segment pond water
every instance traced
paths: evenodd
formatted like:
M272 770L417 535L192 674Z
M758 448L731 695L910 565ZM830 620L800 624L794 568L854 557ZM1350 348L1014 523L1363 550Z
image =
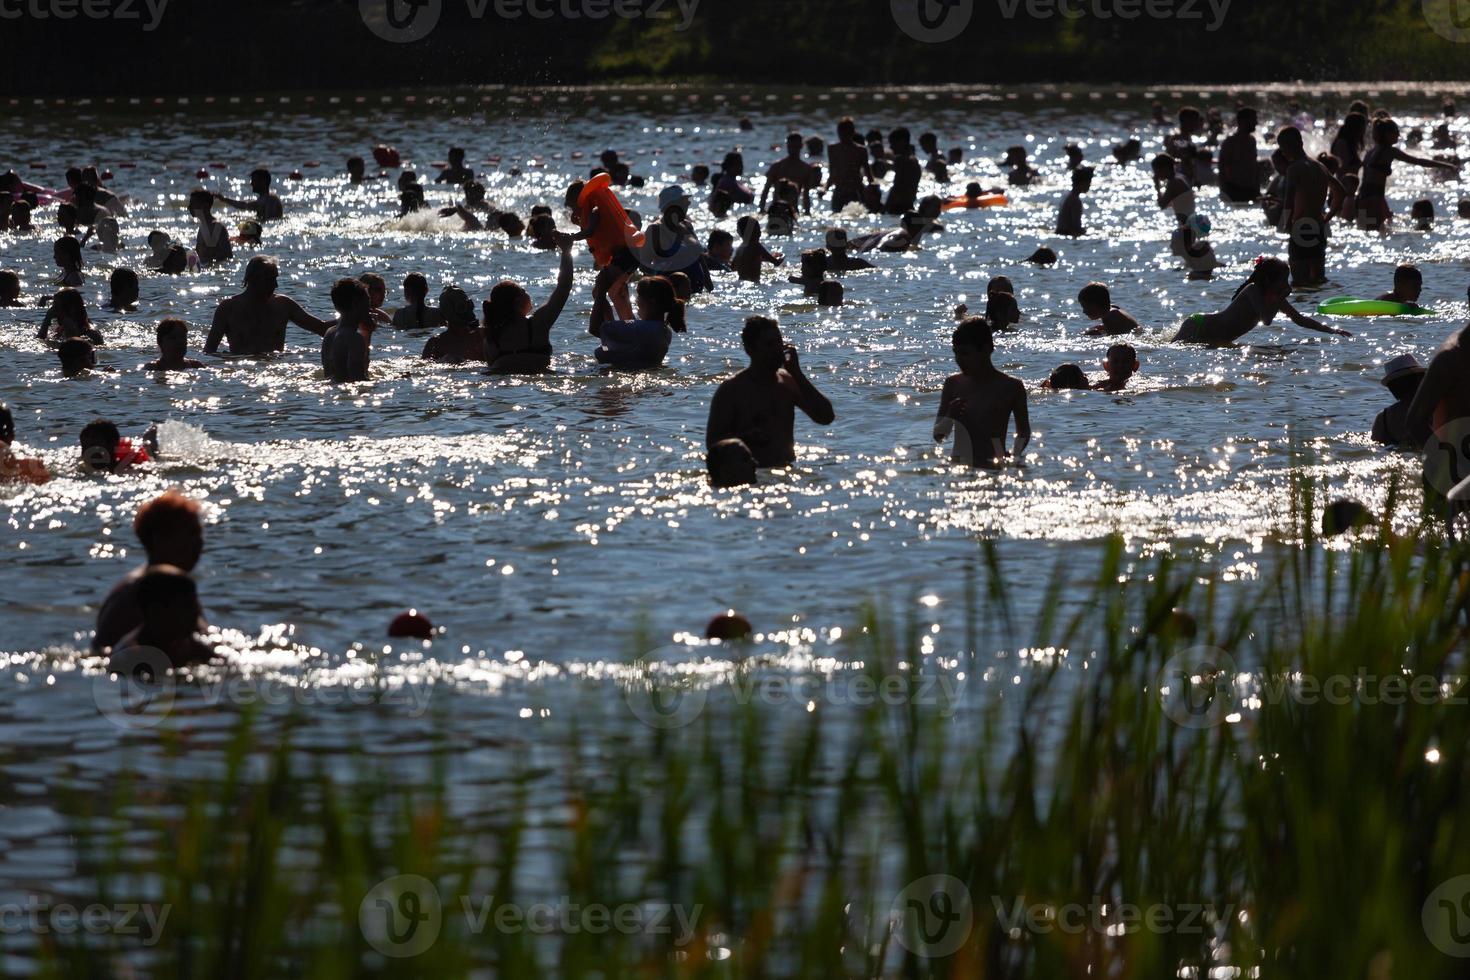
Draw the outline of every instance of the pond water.
M51 214L31 236L0 236L0 266L19 271L30 306L0 311L0 397L15 410L19 445L44 457L57 477L41 487L0 487L6 603L0 646L0 724L29 750L0 753L11 797L41 800L0 834L0 885L56 874L48 800L59 784L89 786L120 766L119 744L150 744L148 732L121 733L98 712L85 652L98 601L143 556L129 525L138 505L173 486L202 501L209 522L199 592L233 664L348 687L376 669L454 699L450 715L492 745L559 705L526 690L539 677L607 673L638 647L679 646L721 609L741 609L777 656L845 658L843 642L868 601L918 621L936 655L964 647L965 589L978 573L980 540L997 540L1023 628L1058 564L1090 582L1106 535L1123 534L1133 560L1176 551L1246 580L1261 574L1273 548L1297 540L1288 513L1292 466L1306 466L1322 487L1381 506L1391 477L1412 477L1415 461L1374 447L1366 432L1389 399L1379 383L1384 360L1407 351L1424 358L1464 319L1470 223L1454 217L1461 184L1399 166L1388 195L1396 214L1427 196L1441 217L1432 232L1335 230L1326 288L1296 298L1307 309L1324 296L1386 292L1396 263L1418 262L1434 317L1346 322L1354 338L1327 337L1279 321L1222 350L1168 344L1186 314L1222 309L1258 255L1286 253L1256 207L1230 207L1200 192L1222 268L1212 282L1190 281L1168 247L1173 218L1157 209L1147 163L1167 131L1148 122L1153 100L1232 108L1238 96L1258 104L1265 132L1286 120L1291 96L1315 121L1307 146L1320 151L1353 96L1388 106L1407 129L1437 122L1439 93L1363 84L1325 92L1116 90L773 91L704 88L370 95L13 106L0 121L5 164L42 183L60 182L66 164L96 161L130 203L118 257L88 251L84 290L113 372L67 382L36 335L38 296L51 292ZM322 380L317 339L293 327L283 357L213 362L208 370L159 378L140 372L160 317L186 318L197 353L218 299L236 293L250 249L199 275L145 276L137 314L100 312L112 263L141 268L153 228L193 241L184 198L210 163L210 188L245 197L252 167L272 169L287 218L268 227L264 252L280 259L282 290L322 317L335 279L374 270L388 279L390 309L407 272L462 286L478 304L501 278L521 279L539 301L554 283L555 258L495 231L461 232L431 218L398 219L390 182L349 188L341 162L387 141L426 179L451 143L465 146L493 201L524 216L539 202L560 209L564 188L612 147L648 182L622 198L647 217L662 187L740 147L751 175L762 174L790 129L829 138L841 114L885 131L902 123L965 151L945 188L926 178L921 195L1005 182L998 163L1007 145L1024 144L1044 177L999 209L951 213L919 252L875 257L876 270L845 274L846 306L820 310L778 271L756 286L725 277L692 304L663 370L634 374L601 370L585 327L593 269L581 251L572 299L553 332L554 374L516 380L419 361L425 335L379 329L370 384L337 386ZM739 328L750 313L774 314L838 417L828 429L798 419L798 462L743 490L711 490L703 471L704 422L715 385L743 365ZM983 308L986 281L1000 273L1014 279L1023 322L997 341L996 364L1027 381L1034 438L1023 467L983 473L952 466L930 436L957 302ZM1142 371L1121 395L1039 390L1052 367L1073 360L1097 376L1109 340L1085 337L1077 289L1098 279L1139 322ZM162 461L118 478L80 471L76 433L100 415L136 438L152 422L164 423ZM422 728L401 711L384 722L322 723L312 738L413 754ZM1099 168L1079 240L1052 235L1071 141ZM890 227L892 218L818 211L772 245L793 259L837 222L854 235ZM430 648L384 650L387 620L409 606L427 613L443 632ZM1145 142L1144 162L1115 166L1109 148L1133 135ZM188 711L192 726L224 725L206 697ZM1051 269L1022 261L1041 244L1061 255ZM697 207L696 230L735 226ZM428 184L431 206L450 203L450 191Z

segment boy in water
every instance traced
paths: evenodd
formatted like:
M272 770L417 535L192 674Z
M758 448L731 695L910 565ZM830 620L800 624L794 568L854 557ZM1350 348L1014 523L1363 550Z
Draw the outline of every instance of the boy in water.
M143 623L143 613L139 603L138 591L141 580L151 567L165 565L190 573L196 567L204 548L204 536L199 503L175 491L169 491L141 505L133 521L133 532L144 549L147 562L129 573L112 588L99 609L91 649L100 652L115 645L127 634L138 628ZM198 630L207 628L201 614L197 620Z
M828 178L826 186L833 188L832 207L833 212L842 210L851 203L865 201L865 187L874 180L868 151L859 140L855 124L851 118L844 117L837 125L838 139L827 146L828 162Z
M1236 131L1221 143L1219 154L1219 179L1222 197L1227 201L1238 203L1255 201L1259 194L1258 150L1254 132L1258 124L1257 111L1250 107L1241 107L1236 114Z
M144 364L142 370L156 372L199 369L205 366L202 362L187 357L188 345L188 325L184 320L177 318L166 318L158 324L156 338L160 355L158 359Z
M750 359L750 366L720 384L711 403L706 435L707 449L712 452L730 438L743 441L761 467L785 466L795 461L794 417L797 407L818 425L830 425L836 417L831 404L803 374L795 347L784 342L777 320L760 315L748 318L742 332L742 343Z
M1376 297L1381 301L1389 301L1408 304L1418 304L1422 291L1423 284L1422 273L1413 264L1400 264L1395 270L1393 277L1393 287L1391 291Z
M1376 416L1371 432L1371 438L1376 442L1391 446L1413 445L1408 425L1409 409L1426 373L1413 354L1404 354L1389 360L1384 367L1384 376L1381 382L1395 398L1395 403L1384 409Z
M1022 382L999 371L992 363L994 345L990 326L983 317L966 317L952 333L952 347L960 372L946 378L933 431L936 442L941 442L954 430L955 436L952 457L955 461L977 466L996 467L1008 456L1020 459L1031 437L1026 391ZM1007 451L1006 440L1013 417L1016 435L1013 453Z
M1106 378L1093 384L1093 390L1104 392L1116 392L1122 390L1133 375L1141 369L1136 351L1130 344L1118 343L1109 348L1103 367L1107 374Z
M207 190L198 189L191 193L189 200L189 212L199 223L195 246L201 265L207 266L228 260L233 252L228 228L211 214L215 195Z
M209 662L214 652L197 638L202 612L194 580L182 570L169 565L157 565L149 568L138 582L137 599L142 621L139 626L117 641L108 667L113 671L131 675L164 668L177 668ZM153 663L153 651L161 652L168 663Z
M801 159L803 141L800 133L792 132L786 137L787 156L773 163L768 170L765 183L759 203L759 209L763 214L766 210L768 197L781 182L788 181L800 189L804 213L810 214L811 209L810 190L812 184L811 179L816 168Z
M325 333L321 350L322 365L327 377L334 382L357 382L367 380L370 355L370 339L374 325L367 288L359 280L343 279L338 281L331 291L331 302L340 315L337 324Z
M825 243L828 254L827 270L835 273L875 268L872 262L849 255L849 241L845 229L833 228L826 233Z
M282 200L271 190L272 176L266 168L257 168L250 174L251 188L256 197L254 201L236 200L220 195L215 196L216 202L238 209L255 211L257 220L262 222L279 219L283 216Z
M1105 284L1098 282L1092 282L1082 288L1077 298L1087 319L1100 321L1098 325L1085 331L1086 336L1109 336L1136 333L1139 325L1136 319L1111 303L1110 292Z
M1078 238L1084 234L1082 194L1090 190L1094 171L1089 167L1080 167L1072 171L1072 190L1064 199L1060 208L1056 230L1056 234Z
M782 253L770 253L760 242L761 229L758 220L748 214L737 221L737 231L743 243L736 251L733 258L733 265L741 281L761 282L761 268L764 263L778 268L785 261Z
M716 229L711 231L708 237L706 247L706 261L710 271L731 271L734 257L734 236L726 231Z
M67 378L75 378L97 367L96 355L94 345L87 339L75 337L61 342L57 349L58 356L63 376Z
M473 171L464 166L465 150L459 147L451 147L448 152L448 166L441 171L434 181L436 183L447 183L453 185L462 185L472 180L474 176Z
M43 461L38 458L15 457L12 447L15 439L14 417L8 406L0 401L0 483L11 482L23 482L37 484L45 483L51 478Z

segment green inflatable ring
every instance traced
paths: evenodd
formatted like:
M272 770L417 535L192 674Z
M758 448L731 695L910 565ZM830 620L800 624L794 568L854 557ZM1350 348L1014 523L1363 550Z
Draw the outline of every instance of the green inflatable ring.
M1434 315L1434 311L1413 304L1382 300L1370 300L1344 296L1327 299L1316 308L1319 314L1343 316L1419 316Z

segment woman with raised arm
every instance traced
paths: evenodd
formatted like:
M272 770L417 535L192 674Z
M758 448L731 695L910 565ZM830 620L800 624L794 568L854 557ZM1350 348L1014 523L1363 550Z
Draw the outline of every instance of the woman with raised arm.
M549 371L552 354L550 332L569 298L573 280L571 251L573 238L560 232L555 239L560 252L558 282L550 298L540 308L533 308L532 298L519 283L507 279L495 286L483 306L483 324L486 354L490 374L535 374Z

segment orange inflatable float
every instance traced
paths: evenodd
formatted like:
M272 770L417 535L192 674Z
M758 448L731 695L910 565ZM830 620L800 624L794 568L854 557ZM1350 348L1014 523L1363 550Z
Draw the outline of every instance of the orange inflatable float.
M942 209L946 211L960 209L968 209L1004 206L1008 204L1008 198L1002 194L982 194L975 197L961 196L949 199L942 205Z
M594 210L599 214L598 225L586 240L597 267L606 266L619 248L631 249L643 246L644 236L632 222L611 187L611 176L605 172L588 179L580 193L577 203L577 223L584 228Z

